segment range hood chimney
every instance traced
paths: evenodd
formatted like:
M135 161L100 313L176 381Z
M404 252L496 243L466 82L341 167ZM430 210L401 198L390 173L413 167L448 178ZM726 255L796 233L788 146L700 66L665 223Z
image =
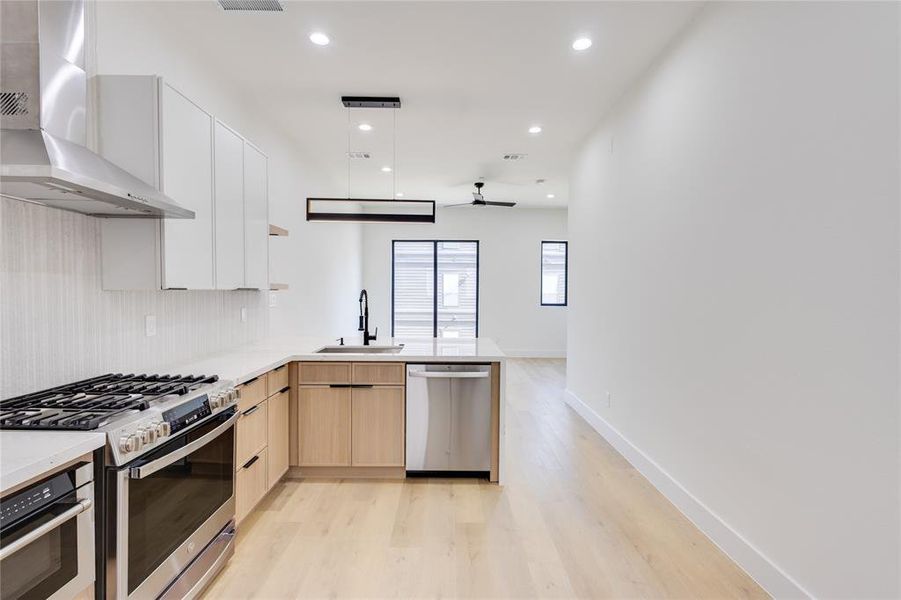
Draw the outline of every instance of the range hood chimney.
M84 0L0 0L2 32L0 80L0 195L102 217L194 218L194 214L146 183L86 148L86 107L87 89L84 65Z

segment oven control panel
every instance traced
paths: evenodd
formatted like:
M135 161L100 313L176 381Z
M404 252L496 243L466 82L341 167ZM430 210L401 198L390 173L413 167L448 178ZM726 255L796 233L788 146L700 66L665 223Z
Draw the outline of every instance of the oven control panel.
M237 388L224 386L218 389L206 391L187 398L180 398L160 404L140 413L140 417L108 432L109 446L114 464L121 465L166 442L173 435L237 403L239 395Z

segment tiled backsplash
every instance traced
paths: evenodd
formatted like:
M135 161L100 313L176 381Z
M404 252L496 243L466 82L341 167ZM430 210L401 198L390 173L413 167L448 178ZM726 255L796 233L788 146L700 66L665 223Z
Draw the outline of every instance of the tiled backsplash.
M267 293L248 291L102 291L100 263L100 219L0 197L0 397L4 398L107 372L144 372L261 338L268 332ZM157 335L146 338L144 323L146 315L156 315ZM247 308L247 322L240 321L241 307Z

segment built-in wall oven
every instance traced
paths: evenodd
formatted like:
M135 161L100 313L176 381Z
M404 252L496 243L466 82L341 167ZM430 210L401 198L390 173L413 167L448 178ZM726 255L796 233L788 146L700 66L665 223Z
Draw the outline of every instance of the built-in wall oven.
M192 598L200 592L234 552L235 482L235 425L237 414L234 405L213 415L206 394L191 402L183 403L163 413L166 426L171 430L165 443L127 463L107 468L106 596L114 599L173 598Z
M0 502L0 597L4 600L69 600L90 590L95 578L95 558L93 465L89 462L77 464L6 496Z

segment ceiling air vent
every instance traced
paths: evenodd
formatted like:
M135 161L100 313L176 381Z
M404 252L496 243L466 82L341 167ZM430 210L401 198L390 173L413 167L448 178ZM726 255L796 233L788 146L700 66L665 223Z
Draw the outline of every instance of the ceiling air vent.
M284 11L284 6L280 0L216 0L221 8L226 11L245 11L268 12L279 12Z
M515 161L522 160L526 158L528 154L516 153L510 153L503 156L504 160Z
M20 116L28 114L28 95L24 92L0 92L0 113L3 116Z
M371 154L368 152L356 151L347 152L347 157L354 160L361 159L367 159L371 158Z

